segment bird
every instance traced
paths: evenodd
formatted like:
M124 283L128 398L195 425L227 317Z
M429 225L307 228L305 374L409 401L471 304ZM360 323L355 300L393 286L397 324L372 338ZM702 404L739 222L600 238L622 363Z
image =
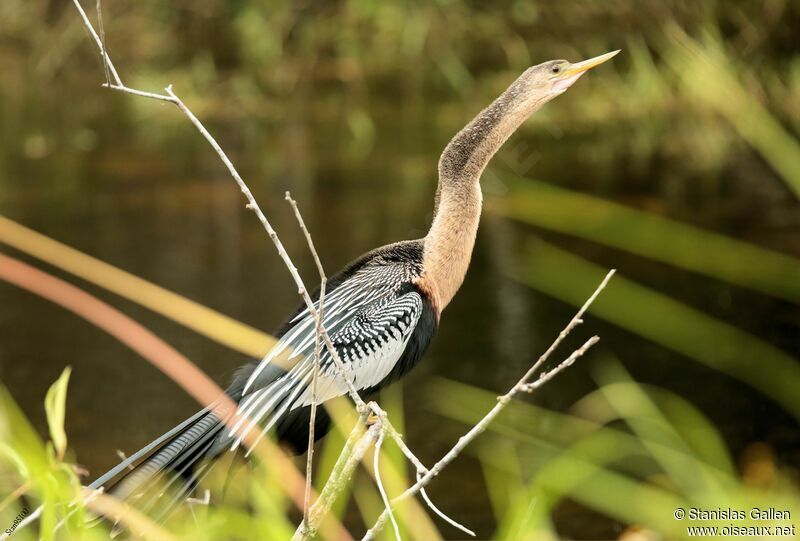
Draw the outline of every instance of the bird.
M577 63L554 59L528 68L508 88L455 135L440 155L432 225L424 238L390 243L360 256L327 281L322 322L344 367L340 371L326 347L316 357L316 319L303 303L276 332L277 343L261 360L254 360L237 370L226 393L238 406L231 419L219 419L207 406L95 480L89 488L102 488L119 499L133 499L158 480L176 488L173 501L185 500L220 454L239 450L246 436L256 429L259 438L268 433L299 455L308 447L313 375L317 364L316 404L347 394L347 380L364 398L406 375L421 359L438 329L443 311L450 304L466 277L476 239L482 207L481 176L490 160L510 136L539 108L571 87L584 73L617 55L617 50ZM315 421L315 439L329 430L330 418L321 407ZM318 290L311 299L319 309Z

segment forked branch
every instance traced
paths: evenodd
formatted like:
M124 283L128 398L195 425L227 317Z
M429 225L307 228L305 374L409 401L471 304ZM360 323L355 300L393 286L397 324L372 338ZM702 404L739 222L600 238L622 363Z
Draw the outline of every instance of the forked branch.
M465 447L487 428L490 424L516 395L521 392L532 391L535 387L528 387L533 377L572 330L580 324L586 311L605 287L616 271L611 270L588 299L547 350L537 360L525 374L506 394L499 397L498 402L486 415L463 436L456 443L449 451L412 486L391 501L392 506L420 492L438 473L458 456ZM549 381L556 374L571 364L600 339L595 336L590 339L580 348L573 353L564 361L549 371L545 372L540 376L539 381L544 382ZM372 540L383 528L390 517L389 510L382 513L374 525L366 533L362 541Z

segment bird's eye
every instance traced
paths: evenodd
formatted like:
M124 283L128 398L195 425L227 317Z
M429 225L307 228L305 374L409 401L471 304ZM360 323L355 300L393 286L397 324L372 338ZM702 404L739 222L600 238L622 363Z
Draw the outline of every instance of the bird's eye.
M551 72L555 74L559 73L561 69L560 66L556 65L551 68Z

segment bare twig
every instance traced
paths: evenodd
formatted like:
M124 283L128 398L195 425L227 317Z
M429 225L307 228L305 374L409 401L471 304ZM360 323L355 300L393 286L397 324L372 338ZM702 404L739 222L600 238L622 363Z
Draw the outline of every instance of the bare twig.
M410 449L405 442L402 436L390 422L386 413L382 410L372 401L370 405L377 416L379 416L382 424L384 433L390 436L406 457L416 467L416 480L428 473L428 469ZM467 534L474 537L475 533L471 530L448 516L435 506L423 486L420 491L424 501L434 513L453 526Z
M424 487L420 487L420 493L423 499L430 509L441 518L454 527L475 538L476 533L453 519L440 510L430 499ZM417 481L419 481L423 474L422 472L417 472Z
M316 309L296 268L272 226L260 208L250 190L224 151L210 133L193 113L173 91L170 84L165 90L166 94L158 94L131 88L124 85L107 51L101 16L101 0L97 0L98 19L102 35L97 34L78 0L72 0L85 26L98 47L106 72L106 87L141 97L173 103L179 108L211 146L224 164L244 195L247 201L246 207L254 212L268 234L298 288L298 290L311 314L317 322L317 334L322 336L326 346L330 353L348 388L349 393L360 412L366 410L366 405L360 397L351 382L347 379L343 364L328 335L321 323L321 315ZM320 290L324 296L324 272L312 243L310 245L321 274L322 285ZM311 485L307 483L304 498L304 513L311 496ZM310 236L298 213L303 230L310 242ZM317 360L319 357L319 345L317 345L316 352Z
M401 541L399 526L393 513L391 504L381 479L379 461L381 452L381 448L386 431L382 429L375 444L374 455L374 462L373 466L375 479L380 495L393 526L397 541Z
M86 27L97 46L103 59L105 65L108 69L116 85L123 88L124 86L108 54L103 42L95 31L85 12L80 4L78 0L72 0L81 17L85 27Z
M296 201L291 196L291 194L288 190L285 194L285 199L288 201L294 212L300 228L306 239L310 251L313 257L320 277L320 281L324 283L327 282L327 277L312 238L297 205Z
M434 478L445 467L456 458L467 445L486 429L489 425L506 406L517 393L523 392L532 377L573 329L582 322L583 315L604 288L616 271L611 270L592 294L547 350L539 358L518 382L504 395L498 398L498 403L475 425L425 474L412 486L391 501L392 506L416 494ZM384 511L373 526L366 533L362 541L372 540L383 528L389 517L389 513ZM591 339L579 350L581 354L597 341L596 337ZM569 364L581 355L572 354L568 360L572 359ZM555 368L556 373L566 367L560 365Z
M96 10L101 50L101 55L103 62L103 67L107 85L111 85L111 81L108 63L107 60L105 34L102 13L102 0L96 0Z
M320 365L320 342L322 331L322 323L324 316L324 302L327 282L327 278L322 264L314 245L313 240L305 224L296 202L288 190L284 196L293 209L300 228L304 234L310 251L315 261L320 279L320 287L318 317L316 321L316 329L313 373L311 387L311 400L309 424L309 432L307 452L306 475L306 489L304 503L303 527L307 532L310 528L309 521L309 513L313 464L315 433L315 427L317 408L317 389Z
M315 538L317 531L317 526L329 512L338 495L343 492L360 462L380 433L380 426L376 424L366 429L366 417L362 415L352 430L334 467L319 496L309 510L308 528L303 524L298 527L291 541L298 541Z
M215 151L244 195L247 201L246 207L254 212L271 239L295 283L311 315L317 323L317 335L322 339L345 383L349 394L361 415L368 410L366 404L361 398L352 383L347 377L344 366L327 332L323 327L321 314L322 306L317 310L295 266L274 229L258 204L249 188L234 166L232 162L215 139L194 114L174 92L170 84L165 90L165 94L158 94L131 88L124 85L108 53L103 39L97 34L78 0L72 0L84 24L97 46L104 63L113 80L113 84L106 82L105 86L111 89L141 97L174 103L190 121ZM321 274L321 295L324 295L325 278L323 269L308 232L298 212L297 214ZM307 481L304 497L304 516L308 516L307 510L311 495L311 487ZM319 352L319 344L315 352L318 366ZM319 519L314 524L314 530L318 527Z
M418 472L427 473L428 469L410 449L406 444L402 436L389 421L384 411L382 421L384 424L384 430L395 442L409 461L413 464Z
M102 84L102 86L118 91L141 97L177 104L176 100L168 95L160 94L138 90L122 85L111 84L113 85Z
M545 372L535 381L527 383L521 387L521 391L530 393L542 386L549 381L556 375L571 365L591 347L599 341L599 336L592 336L587 342L554 368Z

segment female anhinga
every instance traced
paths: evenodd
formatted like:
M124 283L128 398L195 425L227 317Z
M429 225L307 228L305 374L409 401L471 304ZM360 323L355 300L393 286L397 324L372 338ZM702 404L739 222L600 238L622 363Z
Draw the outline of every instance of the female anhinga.
M617 51L574 64L558 59L529 68L451 140L440 157L435 216L429 232L423 239L404 241L380 247L358 258L328 282L323 322L355 388L366 395L403 376L420 360L439 324L441 314L461 286L470 262L480 217L482 197L479 180L488 162L510 135L536 110L569 88L585 71L613 57ZM240 405L230 429L206 409L199 412L93 483L97 488L125 470L132 463L141 462L112 489L112 493L124 498L140 491L154 479L169 474L168 484L177 484L180 495L189 492L209 463L197 467L197 462L236 448L250 430L274 431L278 439L302 453L307 443L316 329L316 323L304 305L278 331L279 343L260 361L241 367L226 393ZM321 352L317 396L318 403L346 394L346 386L327 349ZM322 408L318 414L315 434L324 434L330 421Z

